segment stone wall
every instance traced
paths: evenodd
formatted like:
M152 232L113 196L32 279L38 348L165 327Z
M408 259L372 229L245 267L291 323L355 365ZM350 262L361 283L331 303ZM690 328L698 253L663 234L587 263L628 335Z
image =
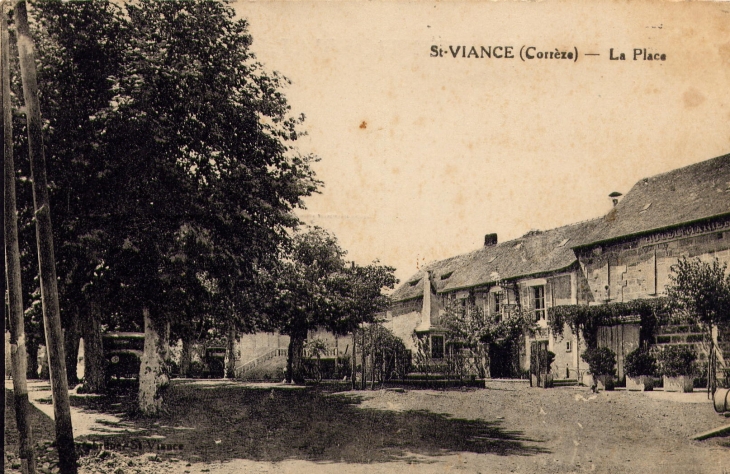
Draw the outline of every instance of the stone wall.
M703 260L709 261L716 257L722 262L730 264L730 221L726 221L722 223L723 230L702 233L694 233L706 228L688 226L676 232L658 233L624 242L582 250L578 256L590 293L585 298L595 302L623 302L641 298L659 296L666 293L666 286L670 284L671 267L682 257L699 257Z
M420 311L413 311L393 317L388 311L388 317L383 324L386 328L392 331L394 335L402 340L408 350L415 351L416 347L412 336L415 329L421 322L421 316Z
M288 349L289 340L289 336L278 334L280 333L258 333L254 334L242 334L236 345L237 355L239 364L244 364L271 351L271 350L281 348Z

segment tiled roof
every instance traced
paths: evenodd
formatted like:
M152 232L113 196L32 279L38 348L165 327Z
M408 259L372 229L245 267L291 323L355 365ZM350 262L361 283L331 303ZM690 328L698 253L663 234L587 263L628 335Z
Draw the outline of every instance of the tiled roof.
M471 253L470 254L458 255L447 259L429 263L420 271L406 280L402 285L395 290L391 297L392 301L403 301L422 296L426 272L430 271L432 276L431 278L433 287L439 292L444 286L446 281L441 280L440 276L454 271L464 265Z
M584 243L588 245L632 235L645 233L726 214L730 214L730 154L640 180L606 216Z
M598 220L592 220L531 234L490 247L485 247L470 254L468 261L450 276L441 291L447 291L483 285L501 280L540 274L560 270L571 266L577 259L571 247L583 242L584 237L591 233Z
M554 272L568 267L576 261L575 248L697 221L717 216L730 215L730 154L719 157L639 181L623 199L605 217L541 232L529 233L520 238L429 264L421 271L410 278L391 295L392 301L405 301L422 295L425 271L431 271L431 281L438 293L479 286L502 280Z
M473 252L430 264L424 270L432 271L432 281L438 293L489 284L500 280L540 274L559 270L569 267L577 260L571 247L583 242L584 237L591 233L600 220L589 221L570 225L542 232L531 232L520 238L477 250ZM420 272L408 280L390 296L395 301L401 301L421 296L423 291L424 272Z

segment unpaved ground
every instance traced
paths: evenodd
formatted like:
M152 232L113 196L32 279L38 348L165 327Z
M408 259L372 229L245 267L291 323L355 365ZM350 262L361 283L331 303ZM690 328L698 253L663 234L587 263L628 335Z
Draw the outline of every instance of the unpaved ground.
M690 442L692 435L728 422L716 414L704 393L685 394L622 392L591 393L585 389L567 388L541 389L528 387L521 383L491 383L487 390L455 391L405 391L389 390L327 394L313 389L297 390L271 385L257 387L238 384L213 385L185 383L174 386L169 395L170 413L158 420L124 420L142 431L115 436L88 435L78 439L96 443L81 460L81 473L129 473L348 472L633 472L730 473L730 437Z

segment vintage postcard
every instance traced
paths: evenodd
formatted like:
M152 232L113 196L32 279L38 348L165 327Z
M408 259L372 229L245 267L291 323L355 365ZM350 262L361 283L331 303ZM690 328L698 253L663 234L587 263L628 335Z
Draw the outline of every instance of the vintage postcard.
M141 3L118 18L104 10L83 13L105 23L97 30L78 20L73 26L98 44L112 94L95 105L78 95L95 135L86 138L68 126L79 147L53 138L68 115L45 111L43 100L60 104L42 71L68 72L74 95L85 85L73 74L95 74L79 66L64 68L63 52L78 47L63 28L63 7L29 10L45 20L39 34L41 110L50 125L49 164L76 153L124 164L90 168L101 179L138 172L163 189L167 179L191 188L149 192L125 210L101 189L88 194L90 222L73 214L73 197L54 222L68 223L55 245L67 258L59 265L61 300L75 309L79 323L61 322L79 363L71 382L71 416L80 472L141 473L338 472L626 472L730 473L730 86L730 2L610 1L233 1L204 19L202 2ZM53 429L54 412L37 289L35 318L36 342L28 390L39 472L59 472ZM15 418L7 415L5 469L19 473L29 462L20 454ZM137 199L135 180L111 183L121 201ZM206 73L205 36L216 37L211 58L227 74ZM142 268L154 268L163 278L138 291ZM246 179L225 181L227 155ZM185 176L156 169L169 155ZM6 348L6 411L11 404L10 357ZM119 37L129 38L116 57L107 52ZM290 146L282 153L267 141L273 136ZM301 222L296 233L286 215L291 210ZM102 214L120 217L111 225L95 219ZM262 221L287 231L267 234ZM245 57L245 69L227 64ZM223 215L230 206L244 218ZM295 195L280 214L277 205ZM163 22L180 24L178 35ZM28 153L21 139L15 153Z

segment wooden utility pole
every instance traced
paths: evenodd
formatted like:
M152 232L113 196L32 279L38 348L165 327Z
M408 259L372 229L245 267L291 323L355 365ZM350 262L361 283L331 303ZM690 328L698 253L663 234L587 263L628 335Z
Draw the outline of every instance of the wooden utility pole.
M29 417L29 403L26 376L27 364L21 282L20 251L19 251L13 147L9 60L9 37L5 3L0 5L0 94L2 105L3 152L4 170L4 227L5 249L5 273L7 285L9 322L10 322L10 342L13 384L13 394L17 428L19 435L19 451L22 473L36 473L36 466L31 427Z
M36 226L36 233L46 345L48 354L56 434L56 445L59 455L59 467L61 474L77 474L77 467L69 400L63 337L61 325L49 198L48 193L40 109L38 94L34 48L28 25L26 1L22 0L16 4L15 16L19 57L27 120L29 152Z
M363 324L362 335L361 360L362 372L361 389L365 391L367 387L366 384L366 351L365 353L366 343L365 339L366 337L366 332Z
M353 349L351 359L351 374L352 390L357 390L356 379L356 350L357 328L354 328L352 332L352 343Z

